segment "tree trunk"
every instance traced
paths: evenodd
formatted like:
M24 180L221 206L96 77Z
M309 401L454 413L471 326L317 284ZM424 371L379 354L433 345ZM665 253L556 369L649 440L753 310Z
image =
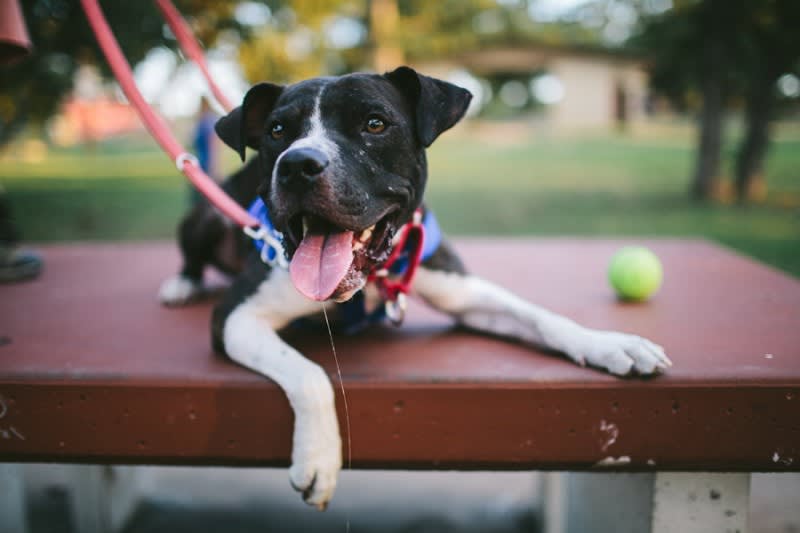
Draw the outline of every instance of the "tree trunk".
M735 174L735 183L738 202L745 202L753 189L755 180L762 172L764 159L769 145L769 130L770 120L774 104L774 77L766 75L752 81L752 86L748 92L745 107L745 134L737 154Z
M695 170L689 194L694 198L700 200L706 200L711 196L720 167L724 106L725 97L723 88L725 72L724 62L725 56L722 43L712 37L703 51L705 68L705 73L702 83L702 107L699 119L699 143Z

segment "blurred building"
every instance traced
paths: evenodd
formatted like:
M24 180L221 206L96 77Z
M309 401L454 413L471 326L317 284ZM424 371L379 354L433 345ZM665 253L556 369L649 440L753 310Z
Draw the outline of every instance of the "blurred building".
M610 50L581 48L571 46L526 45L514 47L491 48L466 52L445 60L416 65L427 73L444 76L455 69L465 69L478 79L491 81L493 97L503 99L507 105L520 111L527 109L540 111L551 127L563 130L617 128L643 120L647 113L648 83L644 63L641 59Z
M143 128L134 109L121 99L114 86L105 82L94 66L84 65L79 68L75 78L75 88L63 103L59 113L51 120L49 129L50 137L56 144L64 146L86 143L94 143L112 137L136 131L141 131Z

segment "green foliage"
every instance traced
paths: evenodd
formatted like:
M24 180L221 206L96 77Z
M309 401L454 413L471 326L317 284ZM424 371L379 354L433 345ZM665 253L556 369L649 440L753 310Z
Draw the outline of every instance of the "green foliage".
M709 69L704 52L711 46L719 46L722 55L716 61L721 61L729 99L744 94L751 80L767 76L776 79L782 73L800 70L800 3L795 0L685 0L677 3L674 8L656 16L645 17L638 34L630 40L629 45L646 53L651 63L651 85L683 108L688 104L687 97L700 86Z
M177 7L188 19L201 42L211 46L220 32L231 30L241 41L239 58L247 78L252 82L267 79L278 82L288 82L319 74L336 74L370 67L373 49L385 45L396 47L410 60L446 56L491 45L535 43L557 45L600 46L599 33L576 22L537 23L528 16L528 6L538 0L521 0L517 3L499 4L494 0L396 0L398 19L390 23L385 36L373 31L360 43L350 49L336 49L327 42L324 29L337 17L347 17L358 21L370 31L370 10L380 0L262 0L270 9L272 15L265 26L255 28L239 25L233 17L236 0L181 0ZM27 123L41 123L53 114L72 87L75 72L81 63L97 64L106 77L109 73L84 16L78 0L28 0L22 2L24 13L35 47L35 54L18 65L3 69L0 79L0 147ZM105 1L102 7L130 63L135 65L151 49L159 46L176 47L156 9L149 1ZM297 54L298 39L306 50Z
M34 46L34 54L14 66L0 67L0 147L29 122L42 123L57 110L63 98L72 88L75 73L82 62L98 65L106 76L109 71L95 40L78 0L30 0L21 2L28 30ZM174 47L174 41L165 34L163 20L152 3L145 1L111 1L102 3L102 8L129 62L136 65L150 49L159 46ZM211 42L220 28L231 27L230 18L231 1L215 2L209 0L186 0L179 5L185 14L193 16L193 21L201 36Z
M521 45L529 44L597 48L606 48L597 29L590 28L574 20L549 21L545 22L533 20L528 13L528 7L537 0L523 0L505 5L492 0L449 0L437 2L427 2L423 0L401 0L399 4L401 16L397 31L398 40L409 58L427 60L431 58L458 54L488 46Z
M399 49L407 60L428 60L455 55L488 46L536 44L604 48L599 32L575 21L539 22L532 20L528 14L528 5L538 0L521 0L515 4L499 4L494 0L396 0L397 20L381 21L381 31L370 26L370 11L381 1L329 0L308 0L303 2L291 2L282 7L277 1L270 2L274 14L267 26L260 28L241 46L239 58L250 81L267 80L287 82L322 73L333 74L371 68L371 54L377 47L388 46ZM327 45L321 31L336 16L350 17L362 22L369 31L369 37L356 47L345 50L336 50ZM310 39L311 51L307 56L291 58L287 52L287 43L299 36ZM302 32L312 32L304 37Z
M366 15L365 2L352 0L304 0L292 2L268 2L272 11L272 15L266 25L252 30L239 48L239 60L246 78L252 83L264 80L280 83L287 83L322 74L339 74L349 71L362 69L366 61L366 48L362 46L347 50L336 50L325 39L324 28L337 16L351 17L364 22Z

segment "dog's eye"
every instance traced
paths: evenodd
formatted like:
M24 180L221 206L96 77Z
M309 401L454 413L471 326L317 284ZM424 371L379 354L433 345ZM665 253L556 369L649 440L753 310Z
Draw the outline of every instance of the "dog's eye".
M366 123L366 131L373 134L378 134L384 131L386 127L386 123L381 119L377 117L370 117Z
M270 134L273 139L278 140L282 138L284 134L285 130L284 126L280 123L276 123L271 127Z

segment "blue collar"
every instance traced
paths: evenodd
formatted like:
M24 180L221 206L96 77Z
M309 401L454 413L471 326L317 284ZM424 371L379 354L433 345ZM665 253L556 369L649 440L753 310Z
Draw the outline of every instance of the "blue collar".
M423 225L425 234L425 238L423 246L422 261L424 261L432 256L441 243L442 233L437 220L432 211L426 209L423 219ZM271 221L267 207L261 198L257 198L248 209L248 213L259 221L264 229L273 234L278 240L282 240L282 236L274 227ZM410 245L407 245L396 262L392 267L392 273L396 274L404 271L407 266ZM258 251L261 253L265 244L263 240L254 240L253 243ZM267 252L267 258L272 261L275 257L276 251L270 247Z
M257 220L258 220L262 228L269 233L281 243L283 239L282 234L275 229L270 219L268 210L263 200L259 197L249 206L248 213ZM262 260L266 263L272 264L275 260L278 253L283 253L283 249L279 251L274 248L269 247L264 251L265 241L260 239L253 239L254 246L261 255Z

